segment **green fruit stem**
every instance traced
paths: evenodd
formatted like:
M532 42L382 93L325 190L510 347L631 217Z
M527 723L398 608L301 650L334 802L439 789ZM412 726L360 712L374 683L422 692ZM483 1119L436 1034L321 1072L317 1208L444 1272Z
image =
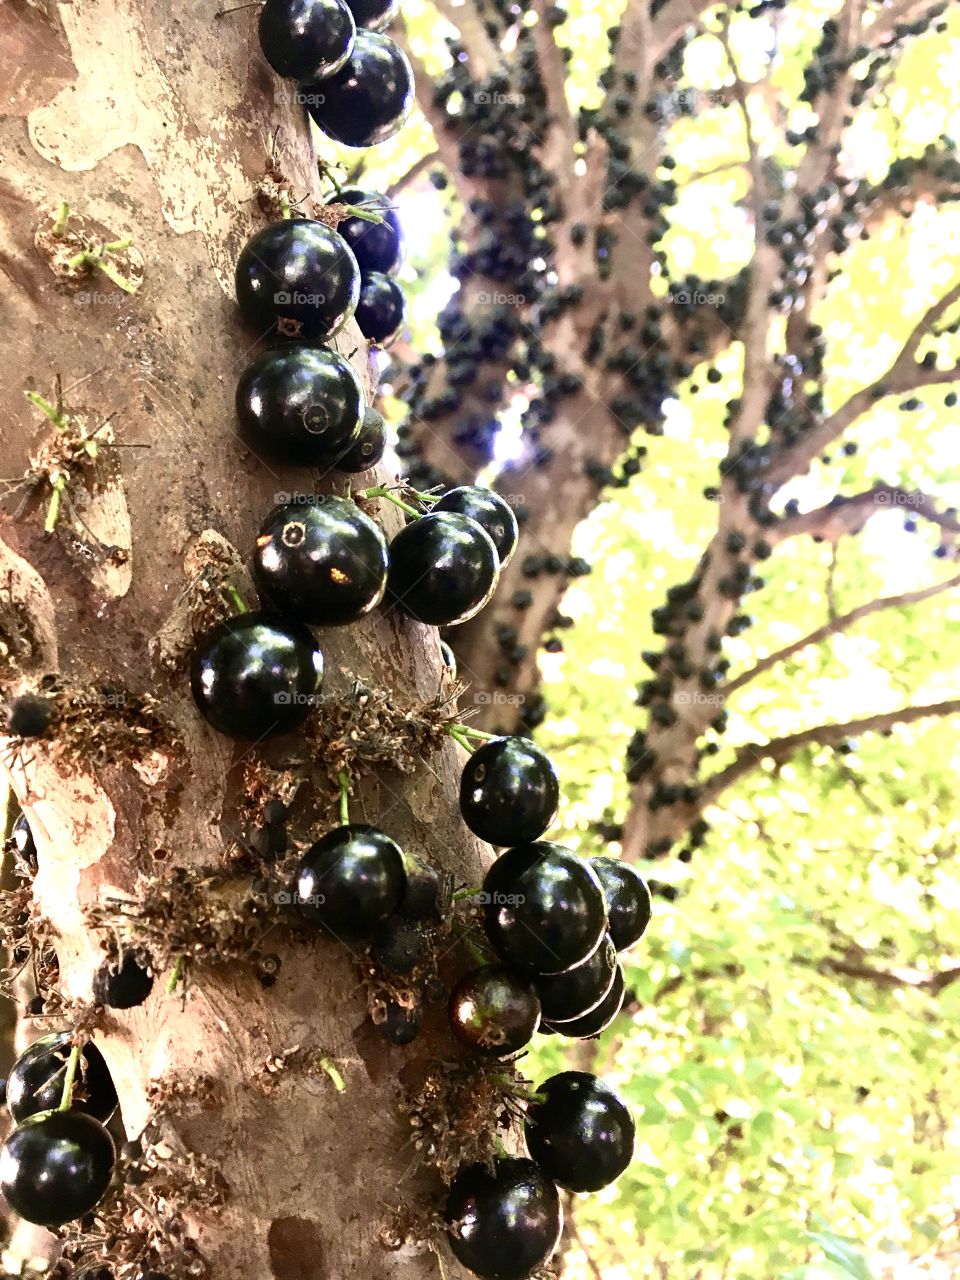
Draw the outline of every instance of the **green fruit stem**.
M67 1063L62 1095L58 1110L68 1111L72 1104L72 1094L81 1051L79 1045L73 1044L70 1055Z
M345 769L338 772L339 796L339 809L341 825L345 826L349 824L349 778Z
M412 506L401 499L394 493L384 486L378 486L365 490L358 491L356 496L368 499L375 498L384 498L392 502L407 513L418 518L422 513Z
M175 963L167 987L168 994L172 994L176 989L178 983L182 977L184 964L184 955L177 955Z
M327 1074L337 1091L341 1093L346 1092L346 1084L342 1075L330 1059L326 1058L322 1058L319 1062L319 1067Z
M61 201L57 213L52 230L53 236L60 238L66 231L70 215L70 209L67 201Z

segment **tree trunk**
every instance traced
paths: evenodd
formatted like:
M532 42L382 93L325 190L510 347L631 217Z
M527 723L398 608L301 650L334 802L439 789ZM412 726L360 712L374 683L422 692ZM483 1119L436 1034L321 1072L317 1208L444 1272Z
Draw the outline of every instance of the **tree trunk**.
M172 868L221 867L243 836L244 770L255 756L211 731L194 710L184 670L164 671L151 657L157 637L189 585L190 552L201 532L215 530L245 556L276 494L313 488L309 474L262 464L235 437L233 389L252 348L233 302L233 265L244 240L267 219L255 196L276 131L276 153L294 196L317 196L317 164L299 107L287 105L257 46L254 10L217 18L214 4L186 7L161 0L92 0L84 5L9 3L0 14L8 90L1 142L9 164L0 189L0 266L5 277L7 358L0 369L0 475L16 478L53 428L23 395L31 389L52 400L56 375L62 375L66 413L86 411L91 426L111 415L110 484L70 488L52 536L42 532L48 493L18 512L22 489L5 503L0 544L4 598L27 642L2 674L7 695L54 673L85 710L73 723L72 751L57 738L26 753L4 743L2 757L40 848L33 902L56 944L65 1026L85 1017L102 948L88 910L118 896L139 900ZM410 1170L414 1158L396 1095L449 1047L442 1003L409 1048L392 1047L371 1027L351 950L332 942L294 938L275 925L261 942L282 961L275 986L262 986L251 963L187 964L185 995L168 993L161 973L145 1006L90 1021L116 1082L128 1138L154 1119L162 1124L161 1162L180 1186L158 1207L147 1183L135 1194L159 1216L180 1208L205 1265L171 1241L157 1268L172 1277L210 1273L220 1280L410 1280L437 1275L437 1260L421 1250L386 1251L379 1239L385 1208L402 1199L421 1207L440 1184ZM410 774L386 767L365 775L352 806L411 851L471 883L480 873L480 846L466 833L457 808L458 748L448 741ZM318 633L327 665L323 699L349 709L354 678L388 691L401 708L431 701L443 679L436 632L383 610L361 625ZM99 241L133 241L117 258L143 285L129 296L98 270L72 283L58 278L49 227L61 200L75 213L70 225ZM336 820L335 796L318 768L309 809L295 808L291 831L299 842L314 838ZM372 384L366 344L352 322L336 342ZM213 1170L223 1179L222 1207L206 1205L201 1187ZM346 1088L302 1065L321 1056L334 1066ZM302 1051L274 1076L265 1064L299 1045ZM143 749L129 737L149 720L157 735ZM399 513L383 504L387 536L399 527ZM148 693L158 702L144 720L138 698Z

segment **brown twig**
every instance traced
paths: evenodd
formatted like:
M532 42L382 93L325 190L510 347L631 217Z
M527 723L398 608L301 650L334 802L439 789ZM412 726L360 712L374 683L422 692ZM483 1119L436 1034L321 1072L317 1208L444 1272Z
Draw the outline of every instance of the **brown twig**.
M893 608L903 608L930 598L960 585L960 574L949 579L915 591L902 593L894 596L880 597L865 603L842 615L834 616L830 620L799 639L759 660L751 667L726 684L724 692L727 697L775 666L787 660L795 654L808 647L819 644L829 637L846 631L857 622L874 613Z
M761 744L755 743L747 744L739 749L733 762L707 780L703 787L700 798L700 809L712 803L721 792L755 769L766 759L781 764L806 746L832 744L869 732L882 732L899 724L907 724L926 718L943 717L960 713L960 698L930 705L902 707L890 712L880 713L842 723L817 726Z

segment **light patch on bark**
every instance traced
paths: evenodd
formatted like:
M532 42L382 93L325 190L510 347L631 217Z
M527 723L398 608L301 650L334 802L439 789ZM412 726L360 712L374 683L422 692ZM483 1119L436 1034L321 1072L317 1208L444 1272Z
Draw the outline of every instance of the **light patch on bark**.
M25 616L31 633L25 637L31 651L27 659L19 659L20 665L47 673L57 673L59 663L54 604L42 577L31 565L14 551L0 537L0 593L3 605Z
M138 5L120 0L90 0L82 6L68 3L57 5L78 79L60 90L50 102L36 108L28 116L29 138L40 155L50 163L70 172L92 170L109 154L131 144L139 149L161 193L163 217L176 233L201 232L207 243L216 273L226 291L232 289L234 257L228 246L237 208L250 200L252 184L240 165L236 150L216 137L237 132L237 117L214 117L209 128L199 129L183 102L176 96L149 44ZM209 5L210 21L215 21L213 4ZM109 33L110 47L104 45L104 34Z

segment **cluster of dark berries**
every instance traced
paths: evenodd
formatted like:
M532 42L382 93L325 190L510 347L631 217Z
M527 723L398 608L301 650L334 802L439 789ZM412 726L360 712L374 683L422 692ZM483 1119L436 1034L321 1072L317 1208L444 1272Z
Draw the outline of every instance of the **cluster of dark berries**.
M333 203L351 208L336 232L319 219L287 217L260 230L243 248L236 267L236 292L242 315L263 339L296 339L308 344L328 340L354 314L365 337L381 343L394 334L404 318L403 292L390 276L403 258L399 221L383 196L361 191L339 192ZM372 146L393 135L404 123L413 99L413 77L407 58L391 40L378 32L397 15L396 0L268 0L258 18L261 49L276 73L299 83L296 98L330 137L354 147ZM356 472L372 468L383 453L383 426L377 415L366 418L361 386L350 364L334 353L305 346L271 347L244 372L237 390L237 409L242 431L251 444L284 461Z
M368 147L382 142L393 136L403 124L412 106L414 82L409 62L397 44L379 32L398 14L398 0L266 0L259 19L259 36L262 52L277 74L298 84L294 100L305 106L320 129L330 138L350 147Z
M284 462L357 472L373 467L384 450L363 449L365 398L354 370L340 355L314 346L330 338L354 315L365 337L380 343L392 336L403 321L404 299L401 289L385 271L364 264L389 260L394 271L403 256L399 221L384 197L368 192L350 192L357 202L335 231L321 221L304 217L282 218L255 233L240 252L235 273L236 293L242 316L254 332L271 345L246 368L238 384L236 400L240 429L251 445ZM347 204L338 196L333 203Z
M229 736L251 739L292 731L303 722L316 700L323 678L323 655L309 627L347 625L365 616L386 597L408 615L431 625L455 625L473 616L487 602L517 541L517 523L508 505L488 491L469 487L420 498L433 509L424 515L381 488L365 494L390 498L416 517L387 545L380 528L352 500L319 494L289 501L273 510L259 530L252 569L263 607L227 620L201 637L193 655L191 681L195 701L208 722ZM380 342L402 322L403 296L391 275L403 258L400 222L383 197L359 190L340 193L336 200L352 210L335 231L313 218L285 218L257 232L241 251L236 270L236 294L243 318L271 345L242 373L235 396L241 434L256 451L287 463L355 473L368 470L382 458L386 440L382 416L366 406L360 381L347 359L321 346L355 313L364 335ZM357 0L351 12L340 0L268 2L261 15L261 42L274 69L299 80L333 72L337 30L354 50L365 38L391 45L384 37L353 33L354 20L380 27L393 16L393 9Z
M15 1063L6 1082L6 1103L17 1126L0 1149L0 1190L11 1209L23 1219L47 1227L57 1227L85 1216L99 1204L110 1186L116 1161L115 1145L105 1126L117 1106L117 1095L103 1056L91 1043L80 1049L73 1044L73 1032L52 1033L34 1042Z
M636 1128L630 1111L618 1095L590 1073L568 1071L545 1080L527 1108L523 1130L530 1158L500 1157L490 1166L477 1163L460 1169L450 1189L444 1213L453 1253L465 1267L486 1280L522 1280L548 1260L560 1239L563 1217L558 1187L574 1192L597 1191L615 1181L631 1162Z
M454 1037L469 1050L490 1058L513 1058L539 1029L576 1038L595 1037L614 1020L624 1000L624 979L616 954L640 939L650 919L650 897L642 878L631 866L609 858L587 859L541 838L556 816L560 785L548 757L525 738L503 737L487 740L471 755L461 779L461 812L470 830L493 844L509 846L491 866L480 892L486 936L497 958L462 977L450 995L449 1014ZM616 1180L632 1159L635 1125L624 1102L592 1074L567 1071L543 1083L525 1112L525 1133L529 1158L506 1157L461 1168L451 1186L445 1212L452 1250L465 1267L488 1280L522 1280L546 1260L557 1244L563 1222L558 1187L579 1192L596 1191ZM390 973L409 974L424 956L429 931L444 915L439 876L425 863L405 853L384 831L346 821L306 849L296 872L292 900L300 919L347 943L365 943L373 962ZM421 1009L393 1005L380 1029L395 1044L412 1042L420 1029ZM458 725L455 735L462 743L472 732Z
M650 895L642 878L631 865L609 858L584 859L562 846L540 839L556 817L560 783L548 757L524 737L489 739L472 754L461 777L460 807L467 826L485 841L506 848L489 869L480 894L486 937L497 958L462 977L450 998L450 1018L455 1036L464 1046L487 1057L510 1058L520 1052L538 1030L580 1039L596 1036L612 1023L622 1007L626 984L616 955L642 937L651 916ZM473 1164L457 1173L445 1210L454 1254L472 1271L491 1280L520 1280L545 1261L556 1245L563 1222L557 1185L573 1191L596 1191L616 1179L631 1160L635 1126L625 1104L593 1075L568 1071L545 1082L527 1112L525 1131L530 1159L501 1158L491 1167Z
M338 233L347 241L357 260L361 274L360 290L355 316L358 326L365 337L376 343L386 342L400 328L404 317L405 301L403 291L393 276L403 260L403 238L398 216L384 196L356 189L338 191L336 202L349 205L358 211L338 223Z
M486 936L499 960L464 977L454 992L450 1016L459 1039L479 1051L499 1058L515 1054L528 1043L537 1029L576 1038L596 1036L617 1017L626 989L616 954L640 939L650 919L650 895L641 875L630 865L611 858L585 859L558 844L540 839L556 815L560 785L550 760L532 742L516 736L490 739L473 753L462 774L460 804L465 823L481 838L506 849L488 871L481 892Z
M346 943L366 944L373 964L390 975L409 975L425 956L430 943L430 929L441 921L441 879L435 870L417 856L406 853L384 832L373 825L345 823L325 834L305 851L296 871L292 898L294 909L302 921ZM409 1044L420 1032L422 1005L390 1001L378 1029L393 1044Z
M194 699L203 716L217 729L228 736L250 739L289 732L302 723L317 700L323 677L323 656L310 626L344 626L365 617L386 597L408 616L432 625L455 625L471 617L486 604L496 587L501 567L515 549L518 533L514 514L505 500L485 489L461 486L434 500L432 512L412 519L388 545L378 525L351 499L314 494L287 502L271 512L261 528L252 557L252 570L263 607L227 619L201 637L192 655L191 680ZM369 490L368 495L391 496L387 490Z

